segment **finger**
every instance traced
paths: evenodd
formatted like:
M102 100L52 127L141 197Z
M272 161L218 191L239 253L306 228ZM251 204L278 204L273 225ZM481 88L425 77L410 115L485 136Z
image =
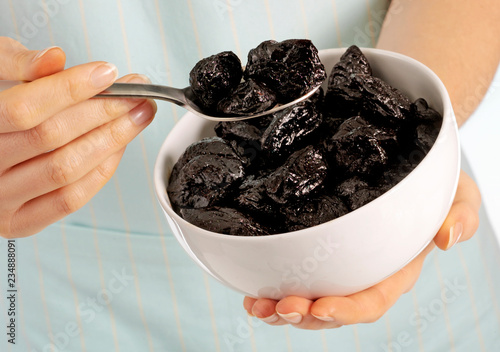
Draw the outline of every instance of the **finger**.
M0 92L0 133L26 130L34 127L51 117L67 108L94 96L110 85L116 80L118 73L114 65L102 62L95 62L74 67L58 73L27 83Z
M318 319L311 315L310 310L314 302L311 300L295 296L289 296L279 301L276 306L276 311L282 320L298 328L311 330L335 328L342 326L334 321L330 322L326 322Z
M0 37L0 79L9 80L30 81L62 71L64 68L66 57L64 51L58 47L52 47L42 50L29 50L21 44L13 39L6 37Z
M251 309L251 313L250 314L256 317L262 321L268 324L273 325L281 325L288 324L284 320L280 318L276 312L276 307L277 301L265 298L261 298L256 300L255 301Z
M120 161L125 149L122 149L109 157L86 175L76 182L32 200L24 205L14 214L10 227L9 237L24 237L38 233L42 229L84 206L109 180L114 173Z
M123 148L149 124L156 111L156 103L148 100L134 109L129 113L104 125L73 141L64 147L29 160L13 167L1 176L0 185L0 193L2 197L2 206L19 207L30 200L75 182L110 156Z
M477 230L479 223L479 210L481 203L481 197L479 189L473 180L463 171L461 171L457 189L456 195L451 208L443 224L433 240L440 249L445 250L449 249L458 242L467 240L471 238Z
M432 243L411 262L402 269L390 277L376 285L365 290L345 297L326 297L316 300L312 305L310 309L312 315L321 321L343 325L374 322L380 318L398 299L402 294L408 292L413 286L419 275L425 258L430 251L434 248L434 244Z
M58 148L86 133L106 123L127 113L134 108L144 102L144 99L108 99L91 99L69 108L55 116L32 128L25 131L7 133L0 135L0 170L6 169L41 154ZM148 83L148 78L141 75L128 75L118 81L123 82Z
M253 306L257 300L258 299L246 296L245 295L243 302L243 306L249 315L253 316L252 310Z

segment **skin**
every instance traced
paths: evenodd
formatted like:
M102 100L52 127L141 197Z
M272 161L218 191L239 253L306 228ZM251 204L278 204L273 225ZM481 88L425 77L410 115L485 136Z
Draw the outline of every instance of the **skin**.
M6 238L14 238L32 235L83 206L96 194L113 175L128 143L150 123L156 111L156 105L153 101L134 99L89 99L113 83L117 77L116 69L104 62L89 63L64 70L65 54L61 49L56 47L42 52L30 51L14 40L0 36L0 79L26 81L30 82L0 92L0 235ZM128 75L118 80L122 82L148 82L145 77L138 75Z
M500 60L500 6L497 0L487 0L479 3L465 0L396 0L391 3L376 47L402 53L423 62L439 76L447 88L453 105L459 126L463 124L481 101L494 75ZM411 290L418 278L425 258L436 247L444 251L450 248L458 241L465 241L471 238L477 230L481 198L477 185L463 170L460 177L456 196L446 220L430 245L403 269L376 285L361 292L344 297L324 297L313 301L299 297L291 296L278 301L245 297L243 304L249 315L254 316L271 325L290 324L301 329L321 329L336 328L344 325L375 322L405 293Z
M0 235L7 238L23 237L35 234L47 226L83 206L112 176L128 143L150 123L157 108L152 101L125 99L89 99L111 84L117 77L112 72L106 81L101 75L99 86L93 85L89 75L105 63L99 62L89 63L64 70L65 56L61 48L52 48L36 59L37 51L30 51L12 39L0 37L0 79L34 81L0 93L0 211ZM414 57L431 67L441 78L449 90L459 124L463 124L479 102L499 63L499 7L495 0L485 0L480 4L463 0L400 0L393 2L377 46ZM462 172L454 202L446 220L433 241L417 258L391 277L364 291L345 297L324 297L314 301L298 297L288 297L280 301L245 297L244 306L248 313L274 325L290 324L301 329L322 329L376 321L405 293L411 289L419 276L425 257L436 246L444 250L454 245L457 240L464 241L472 237L478 226L478 212L481 201L479 192L473 180ZM119 80L123 82L145 82L145 78L138 75L128 75Z

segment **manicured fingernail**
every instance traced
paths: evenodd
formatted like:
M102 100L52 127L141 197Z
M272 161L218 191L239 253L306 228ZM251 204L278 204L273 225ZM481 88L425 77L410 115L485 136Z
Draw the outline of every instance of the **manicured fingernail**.
M301 314L296 312L292 312L292 313L283 314L279 313L278 312L279 316L289 323L296 324L300 323L301 322L303 317L302 316Z
M463 227L462 223L458 222L457 222L450 228L449 239L446 249L447 250L453 247L459 240L461 236L463 231Z
M118 71L116 66L110 63L106 63L100 65L96 68L94 70L91 74L91 81L95 88L103 88L108 86L114 82L118 76Z
M60 48L56 46L51 46L53 47L49 47L41 51L40 50L34 58L33 56L32 62L34 62L39 59L51 50L57 48L61 49Z
M258 318L262 321L266 323L274 323L278 321L279 320L279 316L275 313L270 316L262 318Z
M150 102L146 101L130 111L129 115L134 124L138 125L139 126L148 121L151 120L155 113L155 108Z
M333 317L329 316L319 316L313 315L316 319L327 322L332 322L336 320Z
M143 83L150 84L151 82L151 81L147 76L140 74L136 74L127 82L130 83Z

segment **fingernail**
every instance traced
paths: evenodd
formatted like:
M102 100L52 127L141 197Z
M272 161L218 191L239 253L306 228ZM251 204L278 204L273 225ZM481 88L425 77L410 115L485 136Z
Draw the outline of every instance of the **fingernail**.
M34 62L44 56L46 53L55 48L59 48L60 50L60 47L56 46L51 46L53 47L49 47L43 50L38 52L34 58L33 56L32 62Z
M275 313L271 314L273 315L266 317L262 318L258 318L262 321L266 323L274 323L278 321L279 320L279 316Z
M108 86L114 82L118 76L118 71L116 66L110 63L106 63L100 65L96 68L94 70L91 74L91 81L95 88L103 88Z
M333 317L329 316L319 316L313 315L316 319L327 322L332 322L336 320Z
M129 115L131 119L135 125L139 126L150 120L151 120L155 113L155 108L150 102L146 101L132 110L130 111Z
M151 82L151 81L147 76L140 74L136 74L127 82L130 83L143 83L150 84Z
M461 236L463 231L463 227L462 223L458 222L457 222L450 228L449 239L446 249L447 250L451 249L459 240Z
M300 323L301 322L303 317L302 316L301 314L296 312L292 312L292 313L283 314L279 313L278 312L279 316L289 323L296 324Z

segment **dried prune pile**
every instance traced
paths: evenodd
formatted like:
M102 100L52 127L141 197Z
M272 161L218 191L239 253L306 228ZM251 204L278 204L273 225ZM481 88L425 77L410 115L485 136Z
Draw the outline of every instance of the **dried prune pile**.
M255 236L289 232L317 225L339 217L364 205L386 192L410 173L432 147L442 123L442 117L421 98L413 102L401 92L373 75L369 62L357 46L349 47L330 73L326 93L320 91L309 99L272 115L239 122L219 122L214 129L217 137L206 138L189 146L173 168L167 191L174 208L183 218L197 226L218 233L245 236ZM271 73L276 67L267 68L263 65L247 72L263 72L272 81L279 73ZM275 51L274 44L265 42L255 52L265 51L271 57ZM306 59L304 66L311 65ZM274 84L266 81L265 86ZM254 65L261 65L256 59Z
M244 72L239 58L233 52L227 51L200 60L192 69L189 76L189 83L198 104L207 112L230 116L237 116L265 111L273 107L278 103L282 104L290 102L302 96L320 85L326 78L326 73L324 67L319 58L318 51L309 39L292 39L279 42L267 40L248 52L248 59Z

